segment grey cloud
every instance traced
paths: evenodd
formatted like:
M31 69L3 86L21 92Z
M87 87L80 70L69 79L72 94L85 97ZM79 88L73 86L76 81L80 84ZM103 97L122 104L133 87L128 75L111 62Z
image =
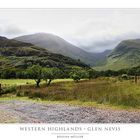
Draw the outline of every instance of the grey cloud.
M20 27L12 24L8 25L4 25L6 26L0 25L0 36L5 36L9 38L13 38L13 36L17 36L22 35L27 33L27 31L20 28L18 28Z
M23 30L18 27L14 25L10 25L6 27L5 28L4 32L7 34L13 34L11 35L15 34L19 34L23 33Z
M103 41L105 42L98 42L93 44L89 46L82 46L83 49L89 52L103 52L103 51L112 49L120 42L115 43L117 42L107 42Z
M140 38L140 33L138 33L130 32L130 33L119 35L121 36L110 37L110 39L101 39L103 38L96 40L94 39L93 43L92 40L89 45L83 46L80 47L86 50L86 51L93 52L103 52L103 51L115 48L122 40L133 39Z

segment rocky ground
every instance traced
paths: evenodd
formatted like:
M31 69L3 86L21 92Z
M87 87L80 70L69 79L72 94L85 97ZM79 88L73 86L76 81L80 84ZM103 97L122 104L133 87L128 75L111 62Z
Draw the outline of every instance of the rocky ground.
M7 123L11 122L15 123L140 123L140 112L120 110L106 109L101 109L94 107L86 107L72 106L61 104L45 104L37 103L29 101L13 100L7 100L5 101L0 101L0 123Z

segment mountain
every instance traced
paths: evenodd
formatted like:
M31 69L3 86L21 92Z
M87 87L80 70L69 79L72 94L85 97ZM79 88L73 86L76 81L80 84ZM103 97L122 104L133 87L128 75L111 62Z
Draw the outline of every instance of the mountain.
M112 51L108 56L106 63L106 64L101 67L100 67L96 69L111 69L115 70L127 68L135 67L140 65L140 39L134 39L130 40L125 40L119 43Z
M26 35L14 38L16 40L24 42L31 43L37 46L42 47L46 49L51 52L64 55L78 60L78 59L83 62L87 64L89 64L93 66L94 64L95 66L96 59L92 53L89 53L68 42L63 39L60 37L52 34L44 33L35 33L37 34L27 35Z
M94 57L96 61L95 64L95 66L100 66L106 64L107 59L109 54L111 53L111 50L105 50L105 51L98 53L92 53L92 54Z
M75 66L84 67L88 67L87 65L77 60L75 60L69 57L64 56L60 54L55 54L50 52L43 48L39 47L36 46L30 43L26 43L19 41L17 41L13 39L9 39L5 37L0 37L0 69L16 68L20 68L24 69L31 65L36 64L40 64L41 66L48 67L62 67L69 66L67 67Z
M127 68L135 67L140 65L140 39L135 39L125 40L121 42L111 51L112 50L107 50L101 53L90 53L83 50L69 43L63 39L57 36L50 34L40 33L36 33L38 34L29 35L18 37L15 39L17 40L25 42L34 44L47 49L48 50L55 53L59 53L72 58L79 59L87 64L89 64L98 70L104 70L108 69L117 70Z

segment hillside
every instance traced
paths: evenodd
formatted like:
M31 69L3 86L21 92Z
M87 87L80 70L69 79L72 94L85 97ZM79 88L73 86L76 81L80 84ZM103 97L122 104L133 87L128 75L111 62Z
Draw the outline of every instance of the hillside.
M135 67L140 65L140 39L136 39L132 40L125 40L118 44L112 51L108 56L106 63L106 64L101 67L97 67L97 69L110 69L115 70L127 68Z
M18 40L29 43L33 43L34 45L38 45L39 47L48 48L46 49L54 53L59 53L72 58L79 59L87 64L89 64L98 70L105 70L109 69L113 70L117 70L121 69L134 67L139 66L140 62L140 39L126 40L125 40L121 42L111 51L112 50L107 50L103 52L99 53L91 53L84 51L81 49L69 43L63 39L57 36L50 34L41 33L37 33L37 34L22 36L15 39Z
M105 50L105 51L98 53L92 53L92 55L96 58L95 65L96 66L100 66L106 64L106 63L108 56L111 52L111 50Z
M90 64L91 66L95 65L96 59L92 53L89 53L68 42L58 36L52 34L44 33L36 33L36 34L20 36L21 37L13 38L16 40L25 42L34 44L34 45L45 48L46 49L51 52L61 54L75 59L79 59L83 62L87 64Z
M48 51L46 49L35 46L29 43L25 43L11 39L11 40L4 37L0 37L0 67L1 69L14 68L23 68L23 69L34 64L40 64L41 66L48 67L60 67L71 66L88 67L87 65L81 62L70 58L59 54L55 54Z

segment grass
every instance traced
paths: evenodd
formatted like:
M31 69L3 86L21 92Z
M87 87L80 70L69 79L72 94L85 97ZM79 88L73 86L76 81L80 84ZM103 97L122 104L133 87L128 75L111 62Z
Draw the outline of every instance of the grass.
M35 84L35 81L31 79L0 79L0 84L1 82L2 86L7 86L5 87L9 86L13 86L26 85L31 85ZM52 82L52 83L56 82L67 81L72 81L72 79L57 79L53 81ZM45 82L43 81L40 83L42 84Z
M34 80L28 79L0 79L0 84L1 82L2 86L13 86L16 85L14 86L22 85L31 84L35 84Z
M57 80L52 83L49 87L46 87L43 83L40 88L35 88L35 86L28 85L24 85L19 89L18 87L15 94L20 98L23 97L28 97L31 99L35 99L50 102L54 102L52 103L59 102L66 103L75 105L94 106L113 106L121 108L135 108L139 109L140 107L140 83L135 84L132 80L128 80L120 81L116 78L115 77L109 78L107 78L103 77L105 78L100 78L92 80L84 80L77 83L74 82L69 79L61 80ZM3 96L7 96L9 95L5 95Z
M56 101L46 100L42 100L38 98L31 99L27 97L21 97L13 96L9 96L7 97L2 97L1 96L0 101L6 100L4 101L13 100L17 100L30 102L34 103L45 104L43 105L50 104L48 105L53 104L53 105L56 104L63 104L71 106L89 107L96 107L102 109L107 109L120 110L124 110L124 109L128 111L138 111L136 112L140 111L140 108L138 107L136 108L128 106L120 105L103 104L100 104L96 102L83 102L78 100L68 101Z

